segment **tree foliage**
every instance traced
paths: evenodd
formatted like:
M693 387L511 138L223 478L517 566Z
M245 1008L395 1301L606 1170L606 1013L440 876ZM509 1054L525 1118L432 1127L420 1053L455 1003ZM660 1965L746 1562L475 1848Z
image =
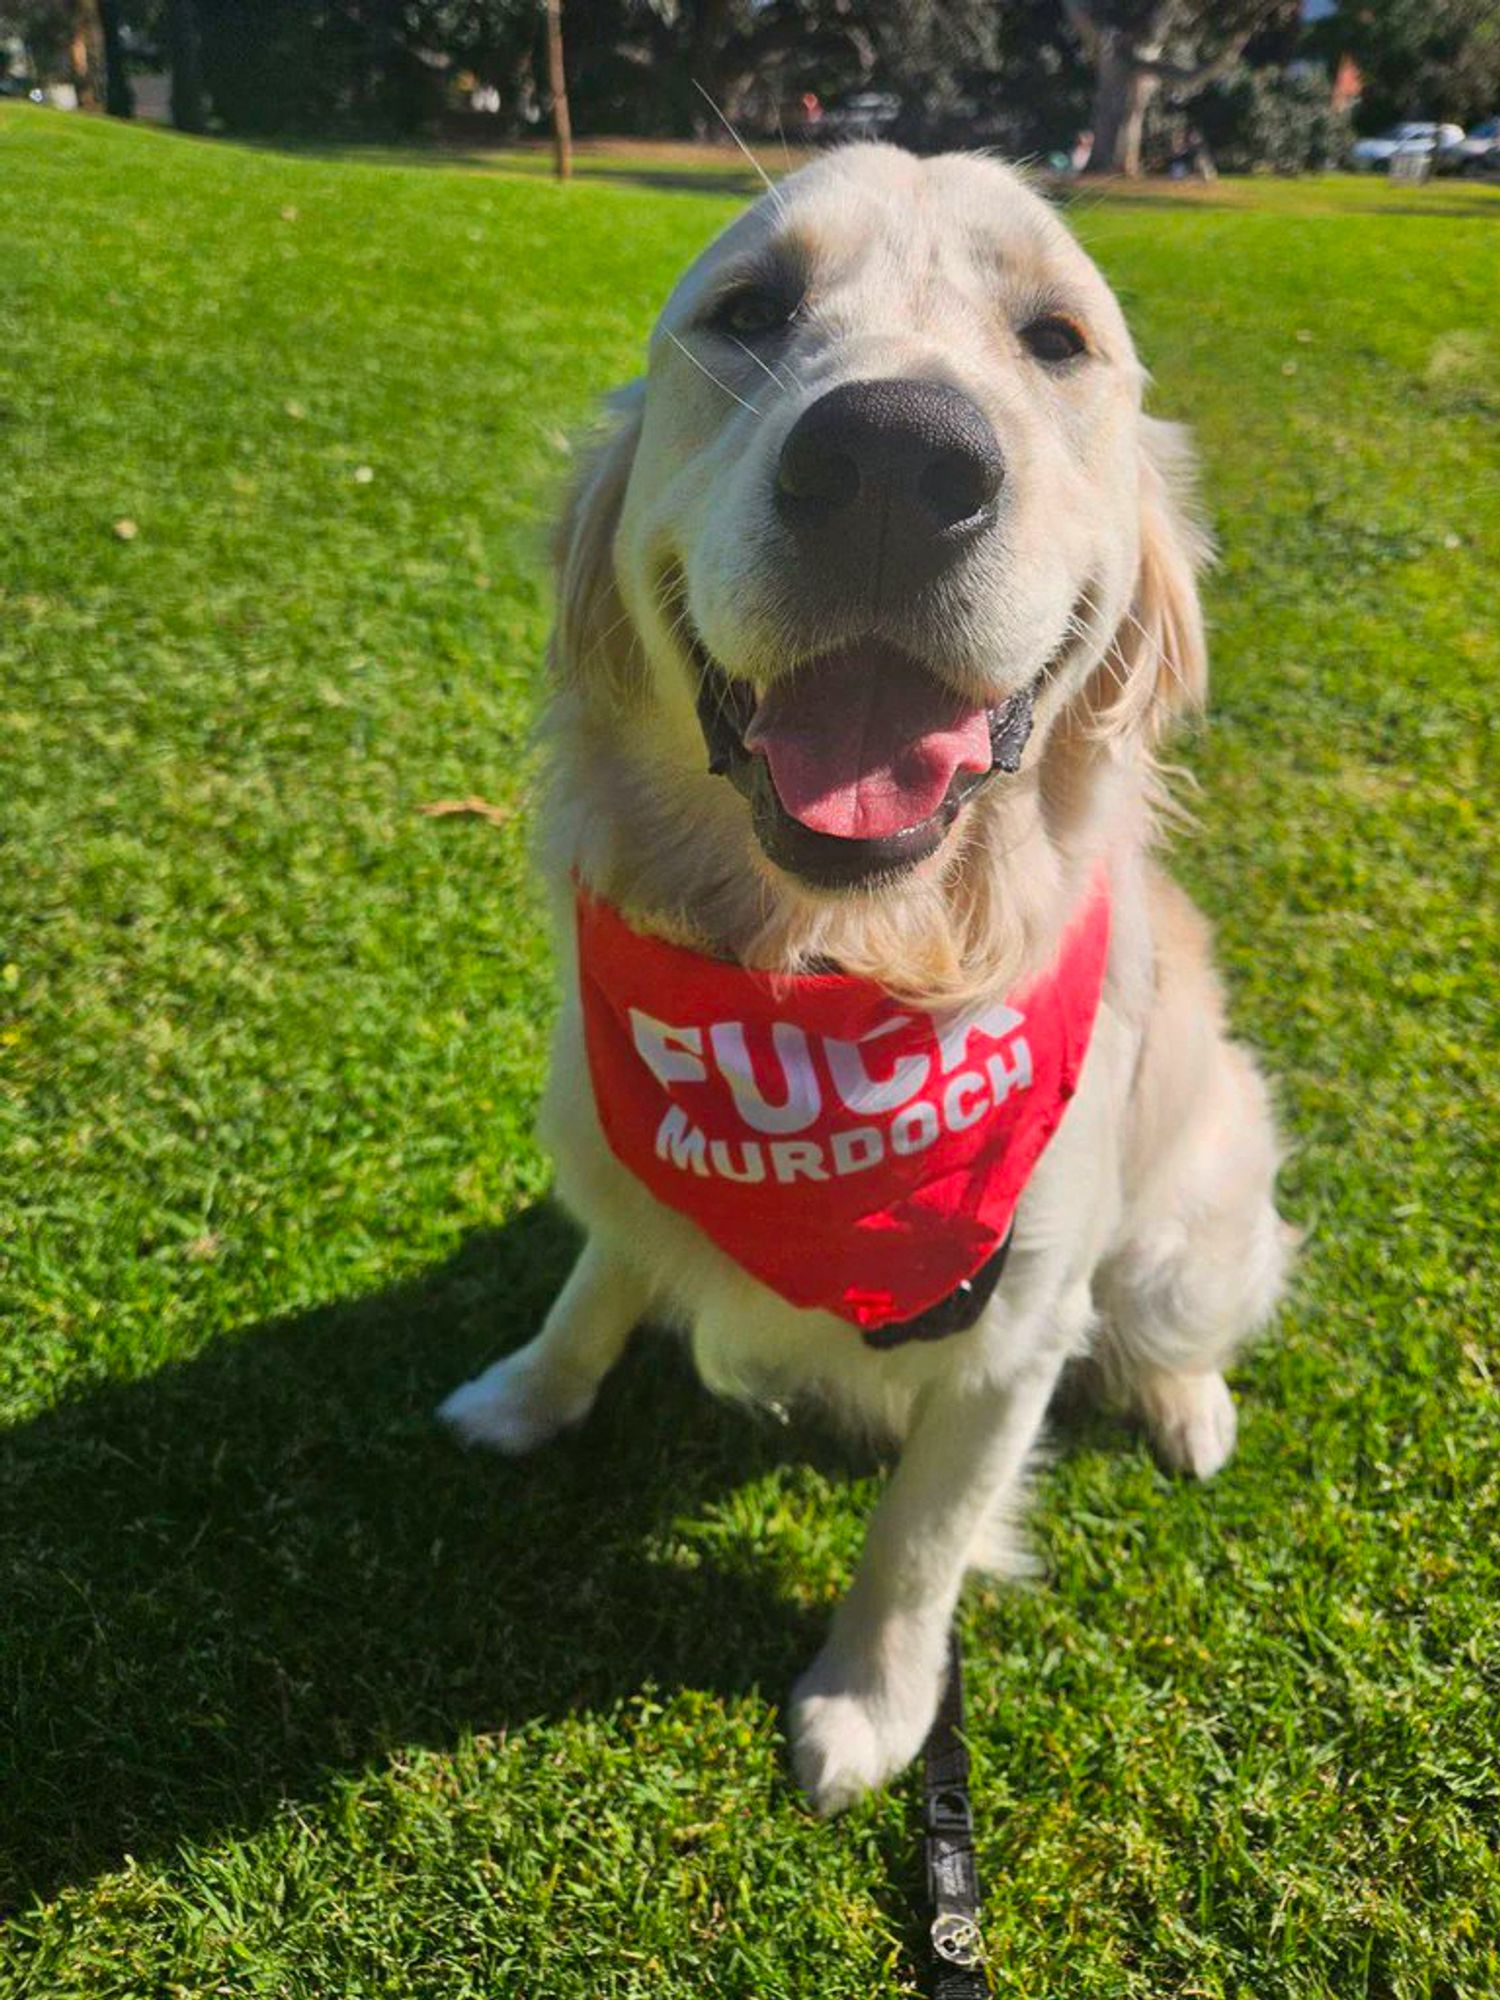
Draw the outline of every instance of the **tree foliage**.
M753 134L796 125L804 93L830 106L857 89L888 91L902 107L891 136L916 145L990 145L1021 157L1072 146L1080 131L1092 130L1095 167L1132 172L1150 155L1152 137L1191 117L1226 164L1289 167L1321 161L1338 149L1340 127L1317 80L1284 75L1293 54L1354 55L1368 82L1361 123L1420 113L1466 119L1500 105L1500 7L1495 0L1344 0L1333 16L1304 32L1296 0L564 0L567 79L577 125L587 132L717 135L724 120ZM547 101L543 0L0 0L0 21L23 34L37 64L56 78L73 72L79 7L92 8L117 48L121 29L155 44L172 66L178 122L250 132L352 128L385 133L414 132L461 99L467 78L498 93L497 134L538 128Z
M74 9L71 0L0 0L0 39L20 41L38 74L48 81L60 80L69 73L68 50L73 24Z
M1500 7L1495 0L1344 0L1336 12L1313 29L1312 41L1332 60L1345 53L1353 56L1366 80L1358 120L1367 129L1377 129L1399 118L1426 117L1466 123L1500 109Z
M1220 170L1232 173L1267 171L1286 174L1327 171L1346 156L1353 134L1348 112L1333 106L1326 76L1300 68L1290 73L1276 66L1253 67L1246 65L1229 72L1183 108L1206 142Z
M1070 147L1088 117L1089 73L1057 0L1010 0L1002 6L958 6L915 0L885 13L878 45L879 81L902 98L903 111L898 136L922 145L991 146L1021 157Z
M1141 170L1141 150L1147 112L1164 86L1179 102L1202 90L1236 65L1251 40L1280 28L1291 32L1299 16L1298 0L1064 0L1065 10L1094 73L1092 170L1133 175Z

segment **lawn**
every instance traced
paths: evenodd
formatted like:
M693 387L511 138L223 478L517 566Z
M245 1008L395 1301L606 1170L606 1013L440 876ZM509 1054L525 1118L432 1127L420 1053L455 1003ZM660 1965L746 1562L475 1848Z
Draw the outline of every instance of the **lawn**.
M11 107L0 113L7 252L0 287L0 1307L1 1995L388 2000L849 2000L910 1989L919 1934L911 1781L832 1824L812 1820L787 1781L778 1707L852 1561L880 1470L705 1399L666 1345L642 1341L583 1434L520 1467L462 1457L430 1421L439 1394L534 1325L570 1255L530 1130L551 1003L549 951L525 861L533 718L548 607L542 545L575 435L599 394L637 369L655 304L737 200L702 188L249 151ZM1122 1423L1068 1418L1038 1493L1039 1587L971 1592L963 1616L996 1991L1025 2000L1491 2000L1500 1986L1500 1350L1496 1322L1496 587L1500 550L1500 191L1326 182L1075 203L1074 220L1122 293L1156 377L1155 407L1196 425L1224 558L1209 594L1218 681L1214 724L1185 754L1203 790L1177 866L1218 922L1236 1022L1274 1071L1292 1146L1283 1188L1309 1244L1281 1323L1238 1373L1242 1451L1211 1487L1181 1486ZM499 819L420 811L477 793Z

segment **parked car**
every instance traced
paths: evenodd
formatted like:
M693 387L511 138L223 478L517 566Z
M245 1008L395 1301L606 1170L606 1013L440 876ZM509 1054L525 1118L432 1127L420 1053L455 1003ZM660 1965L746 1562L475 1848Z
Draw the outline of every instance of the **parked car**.
M1350 152L1349 163L1355 172L1388 171L1392 160L1398 155L1431 155L1463 142L1464 135L1461 126L1423 121L1404 121L1383 134L1358 140Z
M876 140L884 137L898 118L901 107L901 98L891 93L866 91L855 94L824 113L821 123L822 136L850 140Z
M1459 170L1464 178L1473 180L1482 179L1500 181L1500 140L1486 150L1467 158Z
M1489 156L1500 151L1500 117L1492 117L1477 124L1455 143L1440 147L1436 164L1439 172L1462 174L1473 171L1485 172L1484 164Z

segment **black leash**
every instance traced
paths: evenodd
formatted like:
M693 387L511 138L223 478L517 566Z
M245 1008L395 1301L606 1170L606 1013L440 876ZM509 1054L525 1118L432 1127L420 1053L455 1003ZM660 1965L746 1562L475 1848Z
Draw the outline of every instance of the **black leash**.
M930 1926L931 1965L929 1991L932 2000L988 2000L992 1989L983 1968L979 1918L980 1898L974 1850L972 1809L969 1794L969 1756L962 1738L964 1722L961 1650L955 1628L949 1634L947 1680L943 1697L923 1751L923 1844Z

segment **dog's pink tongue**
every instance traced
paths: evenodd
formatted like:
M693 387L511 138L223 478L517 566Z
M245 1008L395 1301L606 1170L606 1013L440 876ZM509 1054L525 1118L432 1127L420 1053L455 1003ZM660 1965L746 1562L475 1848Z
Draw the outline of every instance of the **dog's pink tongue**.
M988 772L992 759L987 710L971 706L913 663L852 652L832 656L774 686L762 700L745 738L747 748L766 757L777 794L786 811L811 830L836 837L866 839L888 836L921 823L938 810L958 772Z

